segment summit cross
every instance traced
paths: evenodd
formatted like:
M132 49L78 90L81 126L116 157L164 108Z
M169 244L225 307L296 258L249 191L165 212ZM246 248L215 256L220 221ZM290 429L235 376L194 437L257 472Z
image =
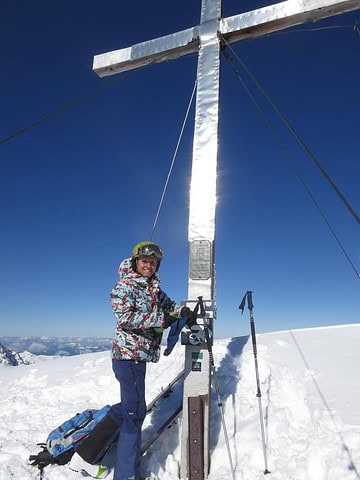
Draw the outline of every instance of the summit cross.
M218 143L219 82L220 74L220 48L226 44L258 37L296 25L315 21L342 13L360 9L360 0L288 0L226 18L221 17L221 0L202 0L200 23L196 26L168 35L118 50L94 56L93 69L100 77L108 76L151 64L178 58L189 54L198 53L196 108L194 133L188 234L189 244L189 271L187 304L191 306L195 304L199 296L203 297L206 311L204 320L212 332L214 319L216 315L215 298L214 250L215 238L216 182ZM210 375L209 357L203 334L203 325L200 318L193 328L186 345L185 360L186 377L184 384L181 456L181 479L206 480L210 468L209 455ZM203 432L202 446L203 456L195 455L195 466L191 462L191 444L189 437L188 400L191 396L202 398Z

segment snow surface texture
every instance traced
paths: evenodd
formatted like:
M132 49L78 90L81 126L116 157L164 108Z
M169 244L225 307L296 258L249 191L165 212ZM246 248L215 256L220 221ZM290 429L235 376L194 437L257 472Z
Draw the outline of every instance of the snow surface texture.
M257 342L268 465L271 474L264 477L264 461L262 445L252 343L248 336L214 341L214 355L223 402L226 422L237 480L253 480L263 478L271 480L360 480L360 398L359 377L360 355L360 325L344 326L279 332L257 335ZM28 464L28 455L38 453L37 443L45 440L49 431L76 413L88 408L99 408L108 403L119 402L119 387L113 376L108 351L72 357L52 359L31 365L9 366L0 364L0 480L27 480L39 478L39 471ZM162 480L174 480L178 478L180 455L180 419L178 424L167 430L142 460L144 473L152 473ZM211 468L209 480L228 480L232 478L217 402L213 397L211 424ZM151 400L183 367L184 346L177 345L170 357L162 357L160 363L149 365L147 376L147 401ZM81 474L71 471L68 466L47 466L43 480L72 480L84 478ZM164 402L171 411L181 399L181 389L177 388ZM144 438L158 420L156 407L144 422Z

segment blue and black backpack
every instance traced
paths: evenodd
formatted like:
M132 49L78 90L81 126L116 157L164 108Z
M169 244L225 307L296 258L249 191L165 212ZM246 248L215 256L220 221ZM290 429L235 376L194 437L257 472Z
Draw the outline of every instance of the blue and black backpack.
M40 480L43 475L43 470L47 465L52 464L64 465L70 461L75 451L87 462L93 464L98 463L104 455L109 447L116 441L118 434L118 425L114 421L109 414L111 407L109 404L98 410L89 409L77 414L50 432L45 443L37 444L43 448L37 455L32 455L28 458L32 465L36 465L40 470Z

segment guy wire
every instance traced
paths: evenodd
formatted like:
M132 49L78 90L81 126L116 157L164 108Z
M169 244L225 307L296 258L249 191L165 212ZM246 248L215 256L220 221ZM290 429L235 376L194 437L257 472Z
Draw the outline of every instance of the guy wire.
M131 72L124 73L119 77L100 86L90 91L78 98L68 103L45 115L39 119L33 122L5 137L0 140L0 145L14 138L44 122L80 103L95 95L101 91L124 79L133 73L133 71L129 71ZM149 64L156 63L163 60L161 56L157 61L150 62L146 65L147 67ZM144 68L145 66L141 67Z
M174 165L177 154L183 134L188 117L189 113L193 100L197 85L197 81L195 80L194 86L185 116L179 136L170 167L168 173L162 193L157 211L150 236L151 241L156 227L167 189L170 178Z
M50 113L45 115L39 119L31 123L9 135L0 140L0 145L16 137L25 132L46 121L50 119L63 112L95 95L101 91L112 86L114 84L122 80L127 77L129 73L126 74L121 76L112 81L107 82L104 84L88 92L82 96L58 108L54 111Z
M349 203L336 185L330 177L317 159L291 125L285 116L277 106L259 82L232 48L227 41L223 38L222 39L225 44L231 51L255 84L272 107L282 120L288 129L293 135L298 142L307 154L312 160L321 172L351 214L354 217L358 224L360 224L360 218Z
M233 64L231 57L224 51L223 54L226 59L230 64L233 70L239 79L250 98L261 116L274 139L282 151L285 157L294 169L295 173L316 207L339 246L356 275L359 280L360 278L360 274L351 259L349 255L343 246L338 236L326 217L314 195L306 183L295 164L290 154L277 135L271 123L255 99L253 95L245 83L240 74Z

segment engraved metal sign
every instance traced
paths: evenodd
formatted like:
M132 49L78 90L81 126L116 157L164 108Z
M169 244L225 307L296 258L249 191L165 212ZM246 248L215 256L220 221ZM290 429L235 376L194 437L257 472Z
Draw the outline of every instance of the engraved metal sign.
M195 240L191 242L190 255L190 278L193 280L205 280L209 279L212 275L213 266L212 257L212 251L211 242L207 240Z

